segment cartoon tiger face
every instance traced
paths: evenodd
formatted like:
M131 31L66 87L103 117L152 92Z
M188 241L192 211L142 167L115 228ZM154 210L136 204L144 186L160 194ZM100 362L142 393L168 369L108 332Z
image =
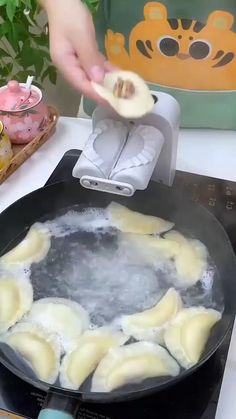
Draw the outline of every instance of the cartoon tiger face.
M148 2L144 8L144 20L136 25L131 32L129 40L129 56L132 64L132 68L148 81L169 86L201 90L207 90L236 89L236 33L231 30L234 20L230 13L222 11L215 11L210 14L206 24L195 20L168 18L166 6L157 2Z
M145 20L137 25L133 30L130 36L130 54L131 58L141 70L149 67L150 75L147 76L150 81L158 82L172 86L181 87L192 87L204 89L213 89L219 87L219 80L226 87L231 88L233 84L236 87L236 35L231 29L233 22L233 16L226 12L216 11L209 15L206 25L195 20L183 19L172 19L167 17L167 11L164 5L155 2L151 3L147 3L144 9Z

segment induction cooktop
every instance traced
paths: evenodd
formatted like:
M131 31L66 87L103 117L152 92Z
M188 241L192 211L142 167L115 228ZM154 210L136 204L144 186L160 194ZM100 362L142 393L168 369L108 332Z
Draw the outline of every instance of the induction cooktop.
M84 404L79 410L77 419L119 419L124 418L147 419L157 419L157 414L159 419L215 419L216 412L231 336L229 332L224 342L214 355L200 369L180 383L167 390L158 393L152 396L131 402L107 405L102 404L98 405L94 404L88 405ZM177 171L173 187L180 185L185 188L191 199L204 205L218 218L225 228L236 252L236 183L208 177ZM0 417L9 418L16 418L20 417L36 419L45 398L45 394L16 377L0 364ZM60 181L68 180L72 177L71 172L80 154L80 150L70 150L63 157L47 182L46 185Z

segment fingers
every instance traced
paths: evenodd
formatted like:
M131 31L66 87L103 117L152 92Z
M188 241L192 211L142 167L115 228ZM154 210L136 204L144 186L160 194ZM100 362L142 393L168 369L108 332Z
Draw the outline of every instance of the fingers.
M68 82L72 84L76 90L80 90L85 95L99 103L105 103L95 92L90 82L92 80L98 83L102 83L106 72L115 70L115 67L108 63L105 58L100 52L97 44L95 31L92 18L86 6L81 2L77 0L57 0L57 9L55 10L54 2L52 0L47 8L49 18L50 38L50 49L53 62Z
M88 37L87 42L82 36L80 40L75 46L75 52L79 59L81 67L84 69L89 78L95 81L99 82L103 80L105 72L104 67L105 58L101 55L99 51L95 40L88 33Z
M97 103L104 104L104 102L96 93L92 87L90 80L87 77L85 73L81 67L80 67L78 58L72 53L65 55L54 55L54 62L57 67L64 77L75 89L79 91L86 96L97 102Z
M80 67L75 61L76 60L71 60L71 65L70 67L62 65L60 69L65 78L69 81L69 83L86 96L97 102L101 102L101 99L96 93L93 89L90 80L88 80L84 72Z
M100 67L97 65L96 65L91 68L89 73L90 79L98 83L102 83L103 79L104 79L105 71L104 67Z
M98 96L94 90L90 81L92 80L98 83L102 83L106 72L115 70L116 68L106 61L105 57L99 51L96 39L92 18L86 7L75 1L73 11L71 15L71 9L64 9L65 3L61 3L62 8L61 13L56 15L50 14L50 49L53 62L67 81L84 95L105 106L106 102ZM70 20L64 19L64 15L69 13Z
M94 90L92 86L91 82L89 78L82 67L79 59L76 55L70 43L61 38L57 40L56 46L60 45L60 49L53 44L53 38L51 38L51 55L54 63L64 77L75 89L79 91L84 95L104 106L108 105ZM104 78L105 72L114 71L118 69L107 61L104 61L103 69L96 65L91 68L92 77L91 79L101 84Z
M78 34L77 39L72 40L76 55L79 57L80 64L89 78L97 82L102 82L105 73L104 68L105 57L100 53L97 43L95 31L92 17L85 5L81 5L81 14L84 16L78 29Z

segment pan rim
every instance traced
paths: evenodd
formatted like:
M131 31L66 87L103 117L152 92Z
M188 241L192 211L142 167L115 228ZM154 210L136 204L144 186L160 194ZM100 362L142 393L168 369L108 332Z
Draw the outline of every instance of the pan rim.
M52 390L62 394L66 393L83 401L90 402L105 403L117 401L125 401L126 398L130 400L144 397L149 394L156 393L170 387L176 383L184 379L202 366L217 350L222 344L234 321L235 315L226 313L230 317L226 320L224 333L223 333L214 346L196 365L187 370L182 371L180 375L158 384L159 385L153 385L144 389L126 391L121 394L119 390L111 393L95 393L89 392L73 391L53 385L49 385L37 379L32 379L27 376L23 378L22 372L15 367L8 364L8 362L0 358L0 362L10 371L17 376L35 387L45 391ZM30 197L42 191L47 191L54 186L59 187L68 185L77 184L77 181L60 181L37 189L22 197L15 201L0 214L0 220L9 210L25 201ZM200 208L205 213L213 219L224 235L230 250L236 266L236 257L230 240L223 226L215 216L204 205L197 203L197 204L188 199L189 203ZM4 249L0 251L0 256L4 250ZM98 401L103 397L104 401ZM102 194L100 193L96 193L97 196Z

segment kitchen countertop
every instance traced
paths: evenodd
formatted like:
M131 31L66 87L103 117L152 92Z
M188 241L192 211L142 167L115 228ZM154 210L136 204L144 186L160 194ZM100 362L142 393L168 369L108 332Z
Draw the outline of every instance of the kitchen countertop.
M57 130L53 137L47 142L30 158L9 178L0 186L0 212L20 197L44 185L45 183L65 152L70 149L82 149L91 131L91 121L87 119L82 119L62 117L59 121ZM202 130L182 130L180 133L177 160L177 169L180 170L229 180L236 181L236 167L235 163L236 149L236 132L232 131Z
M87 119L82 119L61 117L58 124L57 130L53 137L46 143L30 158L9 178L0 186L0 213L16 200L28 193L44 185L54 169L66 151L70 149L82 149L91 131L91 121ZM200 130L182 130L180 133L177 160L177 169L193 173L234 181L236 182L236 166L235 162L236 154L236 132L232 131ZM235 419L236 405L235 389L236 375L236 327L234 327L227 363L224 376L222 389L217 412L216 419Z

